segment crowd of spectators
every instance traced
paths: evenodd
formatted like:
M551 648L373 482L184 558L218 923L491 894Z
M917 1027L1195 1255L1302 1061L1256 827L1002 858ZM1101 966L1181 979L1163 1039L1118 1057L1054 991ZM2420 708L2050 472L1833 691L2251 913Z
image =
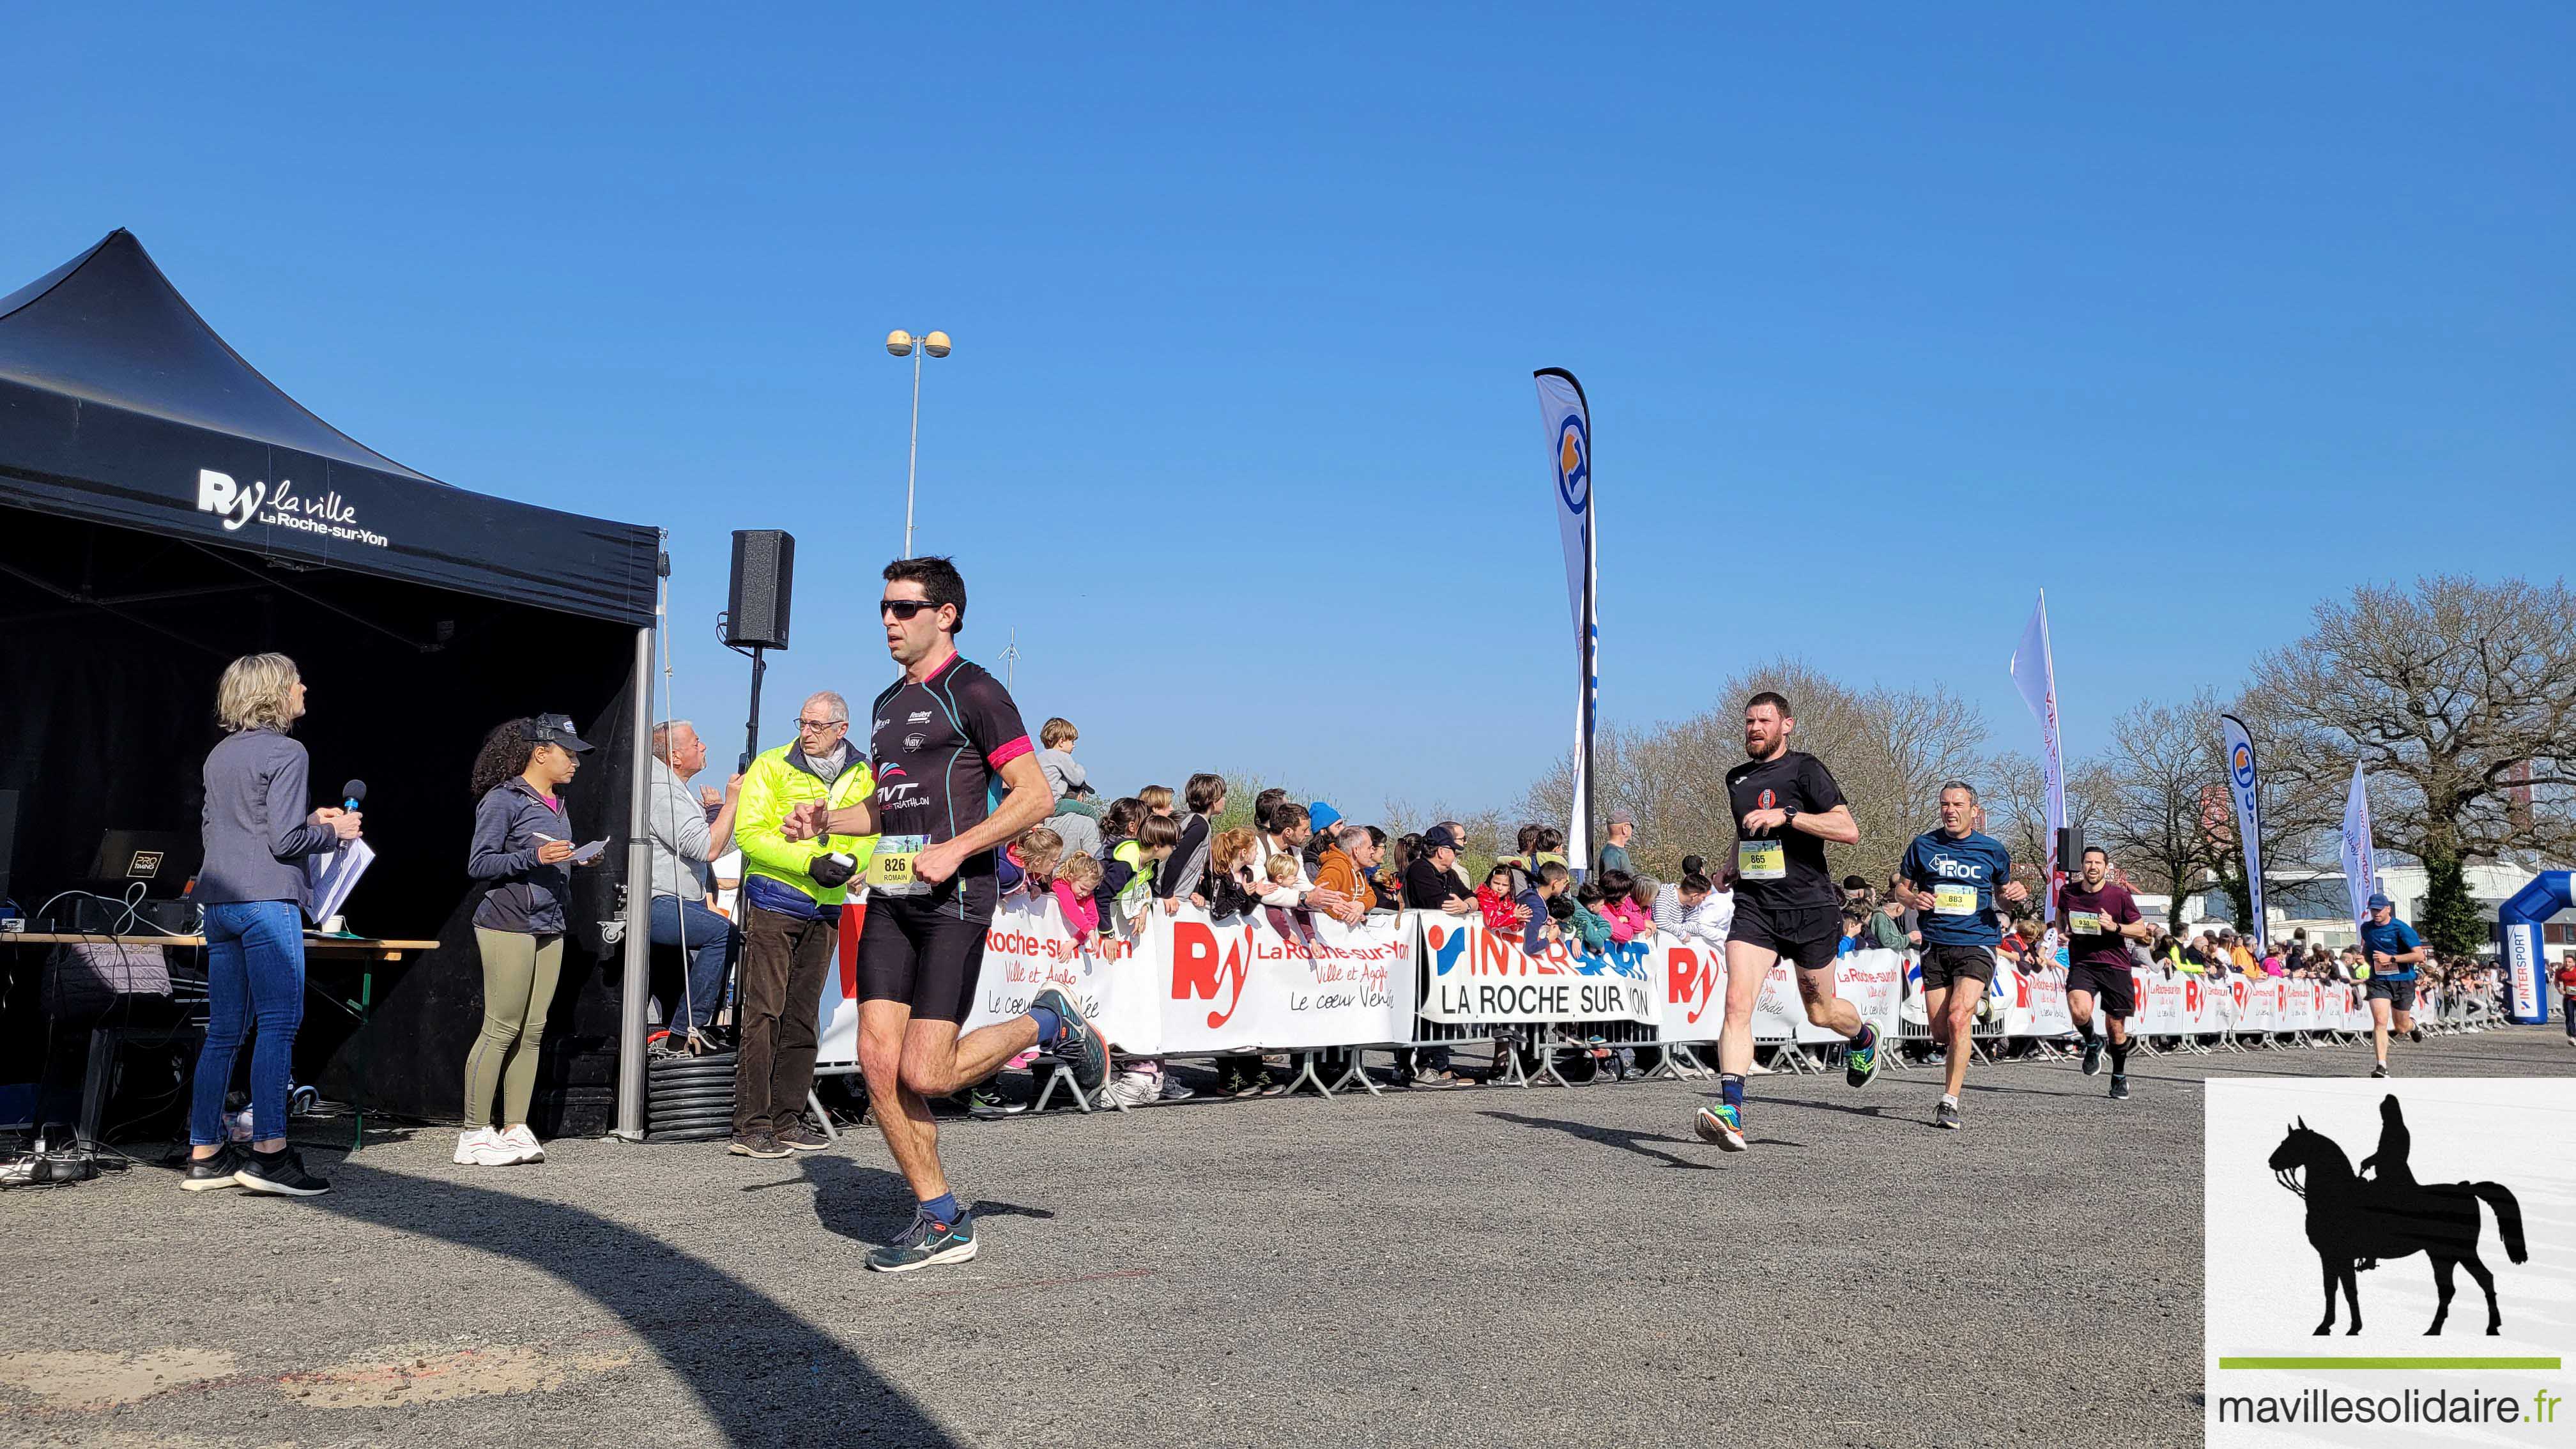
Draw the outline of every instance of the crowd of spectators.
M1001 851L998 876L1006 900L1053 899L1068 930L1098 946L1134 936L1150 913L1192 907L1221 919L1260 914L1283 938L1310 943L1322 919L1353 925L1372 915L1412 910L1475 918L1535 953L1560 944L1590 953L1661 937L1723 950L1733 916L1732 874L1695 854L1680 857L1677 878L1659 881L1637 866L1637 822L1627 811L1614 811L1591 869L1578 875L1562 829L1537 823L1519 827L1513 845L1476 876L1466 861L1468 829L1456 820L1401 834L1350 820L1327 801L1296 802L1282 789L1265 789L1252 801L1248 823L1220 828L1232 805L1224 776L1209 772L1104 801L1075 755L1081 734L1071 722L1055 717L1040 727L1037 757L1053 798L1052 815ZM2350 981L2367 976L2357 947L2333 951L2301 931L2261 947L2224 926L2180 934L2164 931L2131 947L2140 964L2182 974ZM1917 914L1892 876L1878 886L1855 874L1842 881L1842 950L1914 951L1924 942ZM1194 1095L1156 1059L1122 1057L1109 1091L1129 1105ZM731 795L701 791L708 823L664 844L675 869L722 851ZM2495 965L2464 959L2427 959L2418 974L2422 986L2483 994L2497 989ZM1287 1089L1269 1063L1248 1055L1220 1061L1217 1090L1228 1095L1274 1095ZM656 733L655 752L673 778L655 782L676 797L699 762L694 736L676 724ZM2047 923L2027 909L2004 921L2000 958L2036 966ZM1397 1079L1403 1085L1448 1086L1461 1080L1446 1049L1399 1055ZM692 974L674 1041L708 1035L699 968ZM740 933L689 930L686 942L712 966L740 949ZM680 940L681 901L657 902L656 936ZM979 1113L1010 1110L986 1085L970 1103ZM685 877L665 887L657 870L657 894L684 895ZM718 921L690 903L687 920Z

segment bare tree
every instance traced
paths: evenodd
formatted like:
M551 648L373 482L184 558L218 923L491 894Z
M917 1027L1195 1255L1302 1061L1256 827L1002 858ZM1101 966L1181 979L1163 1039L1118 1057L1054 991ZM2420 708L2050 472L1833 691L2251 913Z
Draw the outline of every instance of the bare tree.
M1637 816L1639 835L1632 854L1647 872L1669 880L1685 854L1727 859L1737 832L1723 776L1743 760L1741 702L1760 690L1775 690L1790 699L1796 725L1790 744L1823 760L1841 786L1862 829L1859 844L1828 849L1833 870L1879 878L1890 869L1911 837L1932 825L1939 786L1945 778L1979 770L1986 733L1980 717L1947 691L1856 690L1798 660L1778 660L1728 679L1711 708L1690 718L1637 730L1604 730L1596 740L1597 794L1603 814L1624 807ZM1555 823L1566 819L1573 790L1570 756L1535 781L1520 804L1526 819Z
M2411 592L2377 585L2357 588L2348 601L2321 603L2310 635L2258 662L2247 706L2287 744L2282 765L2338 804L2355 760L2372 774L2374 821L2381 844L2432 862L2567 854L2576 840L2576 605L2563 581L2541 586L2520 579L2488 584L2459 576L2420 579ZM2516 790L2526 775L2531 807L2517 809Z

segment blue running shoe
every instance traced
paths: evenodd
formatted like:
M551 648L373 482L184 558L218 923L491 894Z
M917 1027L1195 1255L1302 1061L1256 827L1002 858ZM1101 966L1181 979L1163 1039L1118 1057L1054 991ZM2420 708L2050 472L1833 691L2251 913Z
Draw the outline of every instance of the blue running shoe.
M976 1256L977 1249L971 1213L961 1213L955 1223L942 1225L918 1214L906 1231L889 1244L871 1251L865 1260L868 1270L889 1273L908 1272L939 1264L967 1262Z
M1081 1015L1063 991L1051 987L1039 993L1032 1003L1032 1008L1043 1008L1053 1011L1065 1026L1057 1042L1044 1048L1047 1053L1070 1063L1076 1082L1086 1094L1100 1090L1108 1075L1109 1052L1101 1036Z

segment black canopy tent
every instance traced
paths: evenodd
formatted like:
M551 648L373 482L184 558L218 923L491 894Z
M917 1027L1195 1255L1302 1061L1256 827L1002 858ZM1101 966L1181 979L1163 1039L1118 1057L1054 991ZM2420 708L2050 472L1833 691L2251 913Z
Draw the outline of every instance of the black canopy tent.
M645 913L641 833L651 634L660 557L657 532L467 492L400 465L339 433L267 381L206 325L124 230L0 302L0 769L0 788L21 792L12 895L28 906L83 881L104 829L197 830L215 681L230 658L270 649L292 655L309 687L309 713L294 731L312 753L314 791L365 778L369 838L379 857L346 909L365 935L438 939L439 949L395 973L364 1043L334 1013L307 1011L296 1075L343 1091L363 1058L374 1104L409 1116L454 1117L462 1102L461 1061L480 1020L480 969L469 919L479 893L463 873L472 812L467 770L485 731L503 719L550 709L571 713L598 747L566 794L581 838L613 841L601 865L579 871L563 988L551 1008L537 1125L551 1132L603 1130L616 1100L622 1129L639 1127L640 1051L644 1011ZM0 1042L30 1029L24 1019L0 1022Z

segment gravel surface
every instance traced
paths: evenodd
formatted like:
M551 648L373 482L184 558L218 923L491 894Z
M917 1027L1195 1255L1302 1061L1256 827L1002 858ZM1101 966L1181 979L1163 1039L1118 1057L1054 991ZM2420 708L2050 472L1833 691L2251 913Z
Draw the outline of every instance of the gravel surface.
M148 1164L82 1186L0 1194L16 1306L0 1320L0 1444L213 1445L481 1444L1456 1445L1463 1443L1922 1445L2200 1442L2200 1077L2364 1073L2366 1048L2138 1060L2126 1104L2066 1064L2012 1063L1972 1073L1961 1134L1929 1127L1937 1076L1893 1070L1859 1093L1834 1076L1755 1080L1748 1155L1726 1156L1692 1136L1690 1114L1705 1087L1666 1082L1168 1105L1121 1115L946 1124L951 1177L980 1214L978 1261L890 1279L861 1271L863 1248L901 1228L911 1204L872 1133L790 1162L728 1157L720 1146L555 1142L544 1165L484 1170L451 1165L452 1131L397 1132L348 1159L317 1137L305 1153L337 1191L309 1202L178 1190L176 1173ZM2554 1027L2508 1029L2398 1049L2405 1075L2567 1075L2576 1057Z

